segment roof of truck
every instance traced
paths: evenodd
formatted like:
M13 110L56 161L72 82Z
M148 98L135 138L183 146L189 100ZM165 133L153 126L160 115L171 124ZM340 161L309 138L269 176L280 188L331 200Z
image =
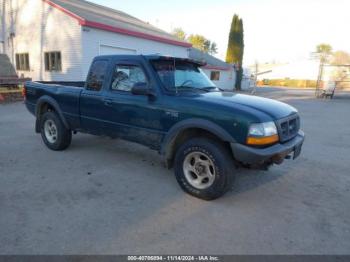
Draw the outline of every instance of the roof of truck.
M179 62L180 61L187 62L195 64L199 66L204 66L207 64L203 61L201 61L189 58L176 57L163 55L157 54L152 54L150 55L107 55L99 56L95 57L95 61L97 59L110 59L119 58L122 60L134 60L135 58L139 59L156 60L164 60L173 61L174 59Z

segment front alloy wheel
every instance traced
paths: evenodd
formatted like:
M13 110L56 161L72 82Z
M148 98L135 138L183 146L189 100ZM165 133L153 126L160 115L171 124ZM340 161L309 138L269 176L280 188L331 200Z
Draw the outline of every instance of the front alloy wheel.
M190 185L198 189L205 189L211 186L215 179L215 168L213 163L209 156L202 152L193 152L188 154L185 159L183 165L183 171L186 178Z
M233 163L232 153L228 150L222 142L207 138L192 138L187 141L178 148L176 152L175 161L174 165L176 178L179 184L184 191L198 198L206 200L212 200L221 196L230 189L234 180L235 167Z

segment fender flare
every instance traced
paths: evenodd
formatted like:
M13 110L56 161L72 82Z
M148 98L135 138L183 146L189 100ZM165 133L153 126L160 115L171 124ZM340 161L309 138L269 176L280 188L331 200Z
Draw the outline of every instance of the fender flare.
M36 132L40 132L40 121L41 109L43 104L46 103L53 107L56 112L66 128L69 129L70 129L70 127L66 119L63 114L62 110L61 110L59 105L56 100L55 101L52 97L45 95L38 100L36 107L35 114L37 120L36 121L36 126L35 128Z
M183 131L187 129L194 128L198 128L204 130L213 134L219 138L223 141L232 143L236 140L228 132L218 125L208 120L203 119L191 118L192 119L187 119L177 123L169 130L162 142L160 150L160 154L167 159L171 158L171 148L172 144L176 139L179 134Z

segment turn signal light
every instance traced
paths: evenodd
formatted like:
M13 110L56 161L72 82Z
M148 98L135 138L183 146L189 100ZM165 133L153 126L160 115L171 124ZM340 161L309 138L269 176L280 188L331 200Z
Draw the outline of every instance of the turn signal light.
M273 136L261 137L253 137L251 136L247 138L247 144L250 145L267 145L275 143L279 141L279 139L278 135L271 135Z

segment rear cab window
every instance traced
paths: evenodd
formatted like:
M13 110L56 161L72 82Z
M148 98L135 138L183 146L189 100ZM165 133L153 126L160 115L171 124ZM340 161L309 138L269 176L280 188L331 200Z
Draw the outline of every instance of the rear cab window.
M94 61L89 72L86 83L86 88L87 90L96 91L98 92L102 89L104 81L106 77L108 66L108 61L106 60L96 60L98 61Z

